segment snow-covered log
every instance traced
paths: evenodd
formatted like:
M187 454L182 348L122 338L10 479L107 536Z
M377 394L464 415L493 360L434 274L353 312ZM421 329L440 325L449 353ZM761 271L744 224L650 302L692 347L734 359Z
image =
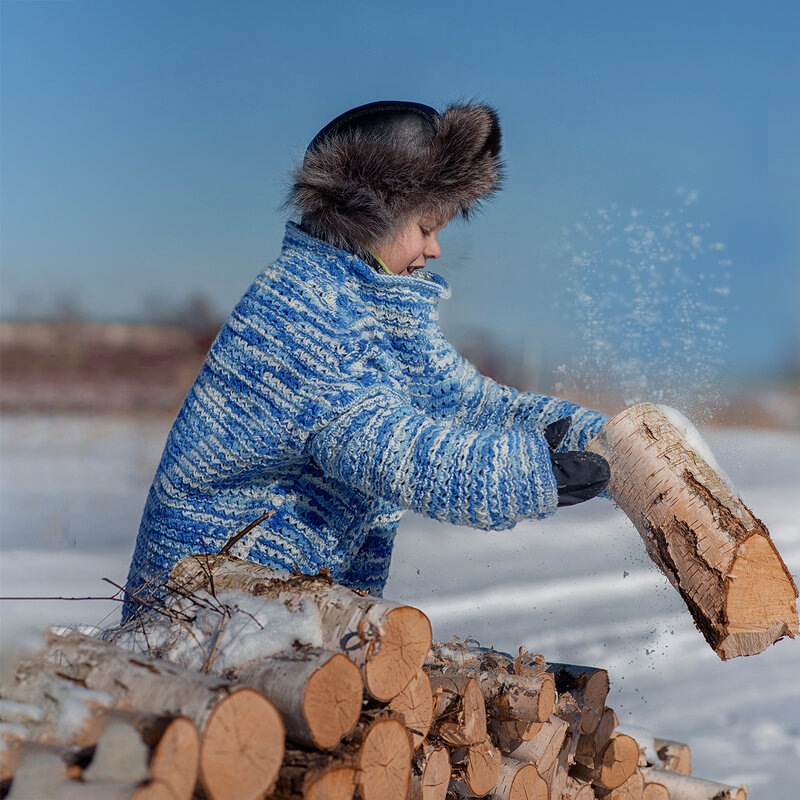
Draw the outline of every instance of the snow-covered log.
M794 637L798 632L797 589L765 526L726 484L681 431L653 404L641 403L613 417L586 447L608 459L611 468L610 493L640 532L649 555L681 595L706 641L723 660L759 653L784 636Z
M362 669L367 690L374 699L387 703L404 688L422 666L430 648L432 637L430 621L422 612L410 606L374 597L361 595L335 583L325 576L292 575L228 556L203 554L187 557L178 562L170 575L168 589L174 593L187 595L202 590L214 592L222 590L242 591L253 595L276 598L288 604L310 599L319 609L324 648L343 652Z
M46 634L48 648L43 656L23 662L18 669L12 691L16 699L44 706L55 681L70 681L100 697L111 697L115 709L189 717L200 732L200 778L206 794L213 799L230 797L234 787L244 796L267 791L277 776L284 750L284 727L279 714L268 698L254 689L236 686L225 680L180 668L161 660L127 652L99 640L73 632L66 635ZM231 750L232 739L238 746Z

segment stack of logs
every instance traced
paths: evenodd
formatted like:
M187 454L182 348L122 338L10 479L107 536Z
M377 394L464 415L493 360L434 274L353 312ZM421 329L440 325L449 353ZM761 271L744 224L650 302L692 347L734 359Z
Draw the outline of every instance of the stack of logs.
M316 607L323 635L322 647L296 643L289 651L215 669L215 651L224 623L224 614L201 671L194 670L75 631L49 632L44 652L20 664L0 703L0 795L10 798L102 798L106 800L252 800L267 797L283 800L443 800L447 798L488 797L506 800L717 800L746 798L745 790L691 777L689 747L618 726L615 711L605 706L609 676L601 669L549 663L524 651L516 657L456 641L432 645L430 622L418 609L347 590L324 577L280 574L224 555L184 558L171 574L169 590L184 598L234 591L272 601Z

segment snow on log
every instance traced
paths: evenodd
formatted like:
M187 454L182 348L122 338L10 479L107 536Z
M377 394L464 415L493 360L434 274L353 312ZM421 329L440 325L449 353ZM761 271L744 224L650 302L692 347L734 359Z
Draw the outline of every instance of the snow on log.
M303 746L322 749L333 749L342 738L353 730L360 716L363 693L363 681L359 670L344 654L310 648L301 648L292 652L248 662L224 671L224 677L234 683L249 686L261 691L271 699L283 718L288 740Z
M222 679L186 670L163 661L127 652L99 640L73 632L67 635L46 634L48 649L43 656L22 663L17 671L13 692L18 700L44 705L55 680L74 682L81 689L112 698L116 709L189 717L200 731L200 776L207 795L214 800L231 796L235 789L243 796L256 796L259 791L266 792L277 776L284 750L284 727L276 708L262 693L248 687L237 687ZM79 721L86 710L79 709ZM232 749L232 740L239 746Z
M402 719L411 736L412 748L416 750L423 742L429 731L433 720L433 708L432 687L428 676L424 669L420 669L405 688L391 700L388 706L389 710Z
M374 699L387 702L401 692L422 666L430 648L432 637L430 621L420 610L406 605L359 594L335 583L325 576L294 575L269 569L261 565L219 554L213 555L204 554L184 558L174 565L167 588L175 594L189 595L200 590L212 591L231 590L278 599L287 604L297 604L303 598L313 601L319 609L324 648L343 652L362 669L367 690Z
M26 751L15 773L7 800L29 800L45 798L49 800L147 800L159 797L150 793L149 786L117 782L87 783L69 778L67 765L59 754L44 748L34 748ZM167 796L162 794L158 800L167 800Z
M611 468L610 493L641 534L649 555L681 595L706 641L723 660L759 653L784 636L794 637L798 633L797 588L762 522L756 518L658 407L644 402L614 416L585 448L608 459Z
M450 791L461 797L484 797L494 788L500 775L501 763L501 751L495 747L487 737L483 742L466 747L453 750L451 757L451 763L455 769L450 785Z
M747 800L747 793L743 786L737 787L664 770L646 767L641 770L645 783L658 783L667 789L671 800Z

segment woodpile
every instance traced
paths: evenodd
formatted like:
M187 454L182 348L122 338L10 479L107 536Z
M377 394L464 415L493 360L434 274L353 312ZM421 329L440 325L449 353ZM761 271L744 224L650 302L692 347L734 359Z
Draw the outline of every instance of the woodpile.
M684 434L659 407L647 402L631 407L612 418L585 448L603 456L610 464L612 476L607 490L633 523L643 539L648 555L680 594L706 640L722 660L759 653L784 636L793 637L798 633L797 589L767 530Z
M48 632L44 651L21 663L0 701L0 795L10 798L94 798L150 800L247 800L268 797L278 800L444 800L479 797L507 800L745 800L745 790L691 777L688 746L619 725L614 711L606 705L609 683L604 669L552 663L522 650L516 657L467 642L432 643L428 618L415 608L350 591L321 576L289 575L220 555L185 558L173 571L164 613L145 617L100 638L69 630ZM263 620L278 619L282 608L293 630L317 632L311 641L291 640L286 648L279 629L269 630ZM217 613L217 626L208 627L209 612ZM241 628L242 612L252 623Z

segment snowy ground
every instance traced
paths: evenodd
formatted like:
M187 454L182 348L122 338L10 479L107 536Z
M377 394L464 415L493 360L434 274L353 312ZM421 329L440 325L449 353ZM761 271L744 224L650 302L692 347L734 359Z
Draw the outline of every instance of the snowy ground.
M610 502L598 501L564 510L548 521L522 524L508 533L490 534L443 525L410 514L401 524L387 596L416 604L430 616L437 639L471 636L501 649L514 650L521 644L551 660L608 667L613 685L609 701L624 722L648 728L661 737L686 741L692 746L694 774L727 782L748 784L750 800L795 800L800 776L800 640L781 642L758 656L721 663L695 629L679 597L648 561L636 530ZM0 424L0 595L107 595L112 591L100 578L124 580L143 501L170 422L161 419L5 417ZM708 441L751 509L766 522L796 581L800 572L800 434L728 429L707 432ZM109 622L118 609L109 601L1 601L0 638L5 655L36 639L35 632L51 622Z

